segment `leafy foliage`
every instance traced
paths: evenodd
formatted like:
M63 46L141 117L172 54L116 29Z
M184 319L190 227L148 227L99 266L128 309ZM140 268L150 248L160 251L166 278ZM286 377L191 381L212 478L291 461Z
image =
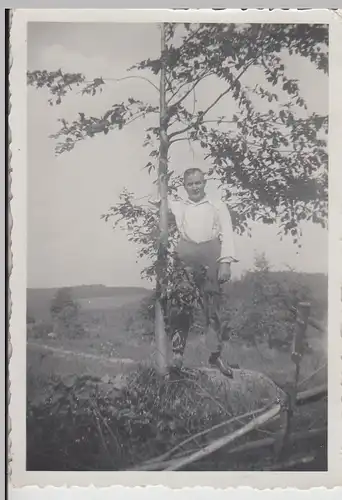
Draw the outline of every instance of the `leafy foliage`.
M276 398L275 387L260 387L246 398L231 390L230 398L218 397L218 385L204 373L197 373L192 377L184 377L172 380L160 378L152 368L142 368L130 376L119 390L113 383L88 376L79 377L75 376L63 379L55 378L42 381L32 377L28 379L30 396L34 391L45 397L29 399L27 417L27 457L29 470L123 470L138 464L168 450L173 446L199 432L208 430L217 423L227 418L258 410L270 397L269 391L273 391ZM189 442L188 449L205 442L205 438ZM245 421L242 417L226 429L233 430Z
M82 84L86 83L84 90L85 94L85 90L89 84L85 82L85 76L79 73L63 73L61 69L56 71L36 70L27 72L27 84L34 86L38 89L46 87L48 89L52 96L48 101L51 106L55 104L59 105L62 101L62 99L73 86L79 87Z
M328 119L315 113L310 113L300 91L299 82L287 77L286 57L294 55L309 59L320 72L328 73L328 31L326 25L254 24L227 24L176 25L166 24L167 48L159 59L141 61L129 69L159 75L162 59L166 65L167 117L163 126L167 132L168 147L180 140L199 143L212 167L208 175L220 179L232 211L236 229L241 232L247 231L250 220L259 220L268 224L279 222L283 233L292 235L296 242L300 234L300 221L307 220L326 226L328 193L327 183L328 173L326 143ZM53 137L61 140L56 147L57 154L73 149L76 143L86 137L119 129L137 119L158 113L158 106L147 104L130 97L126 103L115 104L100 117L85 117L83 113L70 124L63 120L61 130ZM95 95L104 88L106 79L100 77L88 82L84 75L64 73L60 70L53 72L42 71L28 72L28 84L48 88L58 105L68 89L79 86L82 94ZM209 78L216 78L224 83L225 88L204 110L196 110L196 87ZM159 125L147 128L144 145L151 148L151 161L145 166L151 173L158 158ZM227 95L231 95L239 107L239 113L229 116L212 115L222 104ZM265 84L249 87L244 76L253 67L261 68L264 73ZM261 113L257 108L258 99L269 103L269 109ZM155 84L145 76L132 76L127 78L140 78L157 88ZM127 206L127 215L130 225L134 220L129 220L131 212Z
M239 300L239 296L237 290L234 295L234 283L232 289L232 299L226 311L229 321L230 333L248 344L257 345L266 342L269 347L288 350L291 345L296 327L295 316L291 311L291 307L297 307L298 302L305 300L313 301L309 288L299 281L290 283L286 279L280 280L275 278L272 273L267 258L262 254L256 256L253 270L245 274L240 283L236 283L235 287L244 290L243 300Z
M147 258L153 262L151 266L145 268L143 272L144 277L151 279L155 274L155 260L158 250L158 242L160 230L159 227L159 212L158 208L151 205L141 205L134 200L134 194L125 190L120 196L120 202L110 208L108 212L101 217L106 221L113 220L113 228L122 228L126 230L129 239L137 248L138 258ZM169 262L168 275L171 277L174 270L173 265L172 253L178 238L178 231L173 217L170 213L169 218Z

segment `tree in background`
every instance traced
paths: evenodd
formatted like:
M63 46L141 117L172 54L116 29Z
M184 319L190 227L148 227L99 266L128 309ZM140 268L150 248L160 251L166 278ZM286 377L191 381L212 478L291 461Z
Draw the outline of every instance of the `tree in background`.
M84 330L79 321L79 305L72 299L72 290L66 287L58 289L51 302L50 310L54 325L55 334L70 337L76 337L84 334Z
M159 212L135 202L134 193L122 192L121 200L104 215L105 220L113 217L116 225L123 225L128 232L129 238L139 249L139 256L149 256L154 264L145 270L145 275L157 278L156 334L162 344L165 336L160 307L168 294L168 270L173 272L168 252L176 236L174 226L168 235L167 220L167 194L176 195L181 179L167 167L173 145L180 141L199 144L210 167L208 176L219 181L232 214L235 228L238 233L249 232L251 221L260 221L266 224L279 224L281 234L291 234L295 243L299 243L302 221L310 221L326 227L328 207L328 163L326 141L328 118L309 111L300 91L299 82L288 76L285 57L296 55L311 61L318 71L328 73L328 29L325 25L253 24L164 24L161 28L161 52L159 58L141 61L128 70L137 72L124 78L138 78L155 88L157 100L153 102L143 102L132 95L126 102L115 103L98 117L86 116L80 111L78 118L71 122L61 119L61 129L52 137L57 140L56 155L72 150L79 141L115 130L120 130L137 119L146 120L144 147L150 149L150 160L145 167L151 175L156 172L162 201ZM28 84L38 88L47 87L51 93L50 104L60 105L66 93L76 88L86 95L96 96L111 81L100 76L89 82L81 73L65 73L61 70L50 71L41 69L28 72ZM222 82L222 91L215 95L210 95L210 103L202 109L198 109L196 91L211 78ZM264 84L251 85L247 75L254 67L262 71ZM238 111L233 113L223 106L226 95L235 99Z
M310 291L301 278L291 271L274 273L266 256L262 253L255 256L254 267L243 276L239 282L232 283L231 297L226 312L229 318L230 334L248 344L256 346L265 342L270 348L288 349L291 344L296 326L295 316L291 311L291 307L297 307L300 300L313 301Z

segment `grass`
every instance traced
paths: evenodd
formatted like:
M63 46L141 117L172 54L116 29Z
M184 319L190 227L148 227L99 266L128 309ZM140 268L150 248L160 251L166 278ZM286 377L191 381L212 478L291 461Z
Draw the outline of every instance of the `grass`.
M203 372L196 372L190 377L161 379L152 368L141 368L129 375L124 386L116 392L110 383L105 384L95 377L75 376L67 381L57 377L35 377L29 371L28 380L28 395L35 391L45 395L40 400L29 398L27 427L28 445L28 469L33 470L86 470L90 468L97 470L114 470L130 468L167 451L187 438L187 446L181 446L181 452L187 452L207 442L208 436L204 431L227 419L231 420L230 425L224 427L224 432L235 430L265 404L276 399L276 391L262 385L252 391L252 397L244 398L237 387L232 387ZM189 440L195 433L198 438ZM211 431L209 438L216 436Z

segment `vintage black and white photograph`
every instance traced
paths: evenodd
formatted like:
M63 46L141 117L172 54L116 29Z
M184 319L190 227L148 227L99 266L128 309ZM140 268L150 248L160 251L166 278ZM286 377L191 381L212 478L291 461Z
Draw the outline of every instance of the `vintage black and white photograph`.
M328 380L329 36L329 23L289 22L282 22L33 22L27 22L26 251L26 421L25 471L227 471L328 471Z

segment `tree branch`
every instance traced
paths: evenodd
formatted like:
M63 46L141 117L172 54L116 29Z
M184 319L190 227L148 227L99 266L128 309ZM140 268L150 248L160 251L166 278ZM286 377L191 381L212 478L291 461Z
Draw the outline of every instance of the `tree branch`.
M176 452L179 448L183 447L187 444L195 439L206 435L214 431L222 428L236 421L241 422L241 419L249 417L254 417L259 414L266 411L270 407L265 405L265 407L236 416L231 418L226 421L222 422L202 431L190 436L181 442L176 445L165 453L164 454L147 461L143 465L139 467L139 470L144 470L145 466L154 466L160 462L162 462Z
M141 114L135 116L128 120L127 121L125 124L126 125L128 125L138 119L142 117L144 117L145 113L146 112L142 112Z
M198 76L195 82L191 88L185 94L185 95L181 97L178 101L170 105L176 107L181 104L186 97L191 93L200 81L201 81L208 76L212 75L214 73L210 72L206 74L205 70L200 76ZM174 96L178 94L181 89L185 86L189 84L189 82L186 82L181 85L180 85L178 89L173 93L168 101L169 105Z
M185 128L181 130L177 131L174 132L169 135L169 139L170 139L187 131L199 124L204 116L226 95L231 91L233 84L232 84L217 97L211 105L209 105L196 121ZM259 56L258 56L255 58L249 63L246 66L239 74L234 81L234 85L248 69L256 60Z
M219 124L223 123L232 124L237 123L233 120L222 120L219 119L215 120L205 120L201 122L204 123L215 123L219 125Z
M149 79L145 77L141 76L126 76L128 77L123 77L118 79L114 78L102 78L105 80L118 82L123 81L129 79L139 79L144 80L147 82L157 90L158 94L160 93L159 88Z
M189 137L180 137L182 138L178 138L169 142L169 144L170 146L175 143L177 142L184 141L189 141Z

